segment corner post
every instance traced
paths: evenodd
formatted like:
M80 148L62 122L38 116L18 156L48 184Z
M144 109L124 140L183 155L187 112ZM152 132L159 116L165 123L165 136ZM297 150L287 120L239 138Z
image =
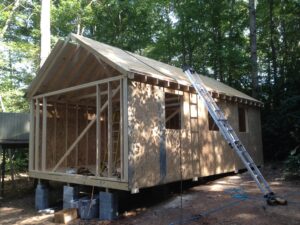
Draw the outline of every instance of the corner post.
M34 126L34 100L30 100L30 132L29 149L29 171L31 171L33 170L34 158L34 135L35 131Z
M123 89L122 87L123 95L123 150L123 161L124 159L123 166L123 171L122 171L124 175L123 178L124 181L128 181L128 79L129 78L125 77L123 79Z
M35 161L34 159L35 163L35 168L33 169L38 170L39 168L39 129L40 117L39 119L40 113L40 109L39 100L37 97L36 102L36 109L35 114L36 112L35 118L36 122L35 123Z

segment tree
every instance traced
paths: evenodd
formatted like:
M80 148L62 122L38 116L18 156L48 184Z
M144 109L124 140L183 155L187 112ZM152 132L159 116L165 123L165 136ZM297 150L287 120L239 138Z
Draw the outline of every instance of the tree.
M18 8L20 4L20 0L15 0L12 4L13 6L11 10L8 15L7 19L6 19L4 27L1 29L0 36L0 40L3 39L4 36L7 30L10 25L12 20L13 20L13 16L15 12Z
M255 98L259 97L258 96L258 73L257 58L257 54L256 35L256 7L255 0L249 0L249 9L250 27L249 25L250 31L250 44L251 54L250 58L251 62L251 69L252 87L252 96Z
M50 23L50 7L51 1L49 0L42 0L41 3L41 17L40 21L41 37L40 57L40 66L42 66L49 54L51 49L51 42Z

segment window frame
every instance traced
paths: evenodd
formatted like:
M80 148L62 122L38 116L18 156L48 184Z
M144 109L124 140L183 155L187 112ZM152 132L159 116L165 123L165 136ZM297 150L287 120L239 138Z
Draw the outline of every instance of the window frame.
M182 130L183 128L183 96L179 94L172 93L166 92L164 92L164 112L165 120L164 125L165 123L165 129L170 130ZM179 112L177 113L167 121L168 116L171 116L167 114L168 107L166 101L167 97L165 96L169 95L171 96L167 98L170 98L172 95L173 99L175 97L179 98L179 102L175 102L178 103L179 103L179 105L178 109L175 110L174 113L179 109ZM174 119L174 118L178 113L179 115L178 122L179 126L171 127L170 126L170 120ZM172 116L172 113L171 114Z
M237 115L238 119L238 131L241 133L248 133L248 111L246 107L244 106L238 105L237 109L238 117ZM243 113L241 116L240 112L243 111ZM242 118L243 120L240 119ZM242 127L241 125L242 123Z

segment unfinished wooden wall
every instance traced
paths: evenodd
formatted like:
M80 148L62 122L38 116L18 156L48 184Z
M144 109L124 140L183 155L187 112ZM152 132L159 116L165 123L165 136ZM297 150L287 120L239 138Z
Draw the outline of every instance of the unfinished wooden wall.
M129 158L129 183L132 188L137 188L148 187L181 180L180 167L180 155L181 153L182 179L189 179L196 177L206 176L234 171L234 170L244 168L240 161L233 151L224 140L219 131L208 131L208 113L202 102L197 99L195 101L195 95L187 92L181 92L183 96L182 112L182 130L177 130L165 129L164 100L164 88L131 80L128 90ZM258 108L242 106L246 108L248 123L248 132L243 133L237 132L238 135L244 143L258 165L262 164L262 152L260 118L260 113ZM224 100L218 100L218 104L224 111L234 129L238 132L238 104L233 102L227 102ZM198 107L197 118L191 117L195 112L195 106L191 106L193 103Z
M81 105L56 103L48 104L47 111L48 109L47 122L47 131L46 170L51 170L62 157L80 133L87 125L95 113L95 107ZM65 173L66 168L83 166L87 167L90 165L95 165L96 151L96 127L94 124L86 135L82 139L77 146L64 161L58 170ZM41 137L42 129L42 123L41 119L43 116L41 111L40 118L40 135ZM41 161L41 156L39 156L39 161ZM42 141L40 137L40 144Z

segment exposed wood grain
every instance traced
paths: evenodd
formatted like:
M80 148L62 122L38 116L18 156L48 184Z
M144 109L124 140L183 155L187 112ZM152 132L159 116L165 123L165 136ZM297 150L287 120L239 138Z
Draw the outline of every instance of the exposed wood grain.
M108 163L107 167L108 171L108 177L111 177L112 175L112 162L113 146L112 125L112 95L111 84L109 81L108 86L108 129L107 127L108 133Z
M46 149L47 139L46 141L47 135L47 100L44 96L43 101L43 114L42 135L42 157L41 155L42 161L42 170L45 171L46 167Z
M34 168L34 145L35 135L34 118L34 110L35 112L34 100L31 100L30 103L30 132L29 149L29 171L33 170Z
M40 134L39 136L40 125L39 127L40 121L40 110L39 99L36 99L35 104L36 104L35 109L35 141L35 170L39 170L39 145L40 147L39 140L40 140L39 138Z

